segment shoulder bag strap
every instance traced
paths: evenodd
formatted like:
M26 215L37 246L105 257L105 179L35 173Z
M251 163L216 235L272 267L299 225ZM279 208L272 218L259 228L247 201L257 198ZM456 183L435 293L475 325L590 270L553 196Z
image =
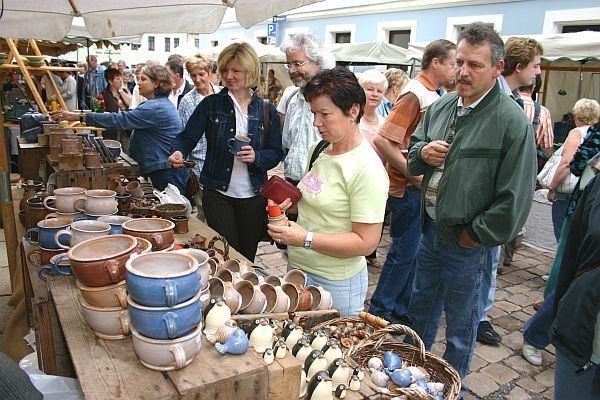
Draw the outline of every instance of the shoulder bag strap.
M310 171L311 170L314 163L320 154L321 153L327 148L330 143L331 142L329 142L325 140L321 140L317 145L314 150L311 156L308 167L308 171Z
M270 124L269 106L269 100L265 99L263 99L263 139L262 148L266 147L266 143L268 135L268 132Z

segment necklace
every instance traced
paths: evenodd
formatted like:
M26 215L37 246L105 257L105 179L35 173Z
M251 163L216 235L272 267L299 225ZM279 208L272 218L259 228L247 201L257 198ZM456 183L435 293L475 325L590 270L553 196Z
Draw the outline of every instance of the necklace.
M365 114L363 117L367 122L372 123L377 122L377 116L375 113L374 117L370 118L368 118Z

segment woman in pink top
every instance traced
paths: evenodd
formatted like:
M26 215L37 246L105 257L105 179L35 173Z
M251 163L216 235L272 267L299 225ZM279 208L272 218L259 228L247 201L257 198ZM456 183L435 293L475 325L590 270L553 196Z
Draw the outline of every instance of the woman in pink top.
M358 79L359 83L365 92L366 98L366 103L364 109L364 113L360 121L359 128L363 136L367 139L382 161L384 163L384 158L375 145L373 145L373 141L379 130L385 121L385 118L378 114L376 111L382 100L387 89L388 83L384 74L376 69L370 69L358 75Z

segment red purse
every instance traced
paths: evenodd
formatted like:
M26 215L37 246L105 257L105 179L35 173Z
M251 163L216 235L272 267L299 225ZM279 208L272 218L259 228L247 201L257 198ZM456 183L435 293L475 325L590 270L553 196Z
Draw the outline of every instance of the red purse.
M286 198L290 198L293 206L299 201L302 196L301 192L297 187L281 178L278 176L274 175L264 184L263 184L259 190L260 195L266 199L270 199L279 204L283 202Z

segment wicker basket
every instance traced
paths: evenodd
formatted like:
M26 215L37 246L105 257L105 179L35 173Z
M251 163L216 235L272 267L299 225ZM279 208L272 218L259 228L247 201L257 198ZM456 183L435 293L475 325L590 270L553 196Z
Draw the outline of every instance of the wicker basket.
M222 236L216 236L212 238L208 244L207 248L209 249L213 249L217 252L222 255L224 261L228 261L229 259L229 253L230 247L226 239ZM220 249L216 247L216 242L221 242L223 245L223 249Z
M361 311L358 317L345 317L335 318L321 323L314 326L312 330L342 323L352 323L354 324L362 322L372 327L376 331L380 329L389 325L390 323L386 320L369 313ZM342 344L342 351L346 354L349 348L349 347Z
M172 203L166 203L162 204L154 205L154 210L157 215L162 218L167 219L174 217L187 215L187 208L184 204Z
M392 325L378 330L369 338L354 346L349 350L348 355L357 363L363 367L367 368L368 360L372 357L382 357L386 351L392 351L403 358L408 365L421 367L425 368L431 377L431 381L441 382L445 385L444 396L446 400L456 400L460 394L461 380L459 375L446 361L430 352L426 351L423 342L413 330L403 325ZM389 394L385 394L386 397L393 397L405 395L412 399L423 400L432 400L434 397L412 389L399 387L395 385L391 385ZM405 334L411 338L415 346L407 344L391 337L390 335L399 335Z

